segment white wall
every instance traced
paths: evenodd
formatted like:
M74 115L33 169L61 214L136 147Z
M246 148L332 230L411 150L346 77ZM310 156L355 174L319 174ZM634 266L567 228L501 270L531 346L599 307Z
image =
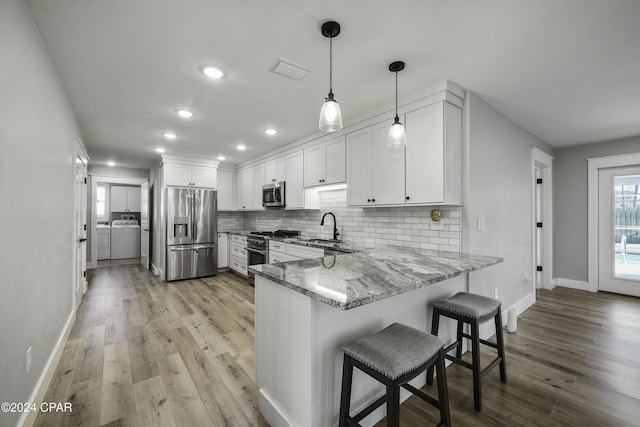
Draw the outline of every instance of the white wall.
M640 137L624 139L576 146L555 150L554 171L554 278L569 279L579 281L588 281L588 207L587 201L588 185L587 163L586 159L591 158L640 152Z
M463 176L463 252L499 256L505 258L503 263L470 274L470 291L493 298L495 286L499 286L499 297L505 309L532 293L532 283L524 279L525 272L532 278L532 230L533 224L531 190L531 148L536 147L552 155L554 150L542 141L513 122L492 107L476 94L469 91L464 108L464 141ZM477 231L477 217L485 218L486 226L485 231Z
M116 177L144 178L150 178L150 170L146 169L138 169L128 168L114 167L95 165L89 165L88 170L88 175L94 175Z
M0 127L0 233L2 240L0 247L0 402L27 402L36 384L72 310L74 185L74 138L80 136L75 117L30 16L21 0L1 0L0 5ZM15 425L20 414L0 412L0 426ZM32 370L26 375L26 349L33 346Z

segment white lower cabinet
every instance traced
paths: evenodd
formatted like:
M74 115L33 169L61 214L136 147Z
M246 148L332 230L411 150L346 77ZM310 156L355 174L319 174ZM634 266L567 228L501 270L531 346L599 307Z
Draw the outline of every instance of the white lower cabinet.
M324 249L305 246L292 243L287 243L271 240L269 243L269 264L297 260L324 257Z
M97 260L101 260L110 259L110 227L98 227L97 230L97 248L98 252L97 256Z
M229 233L218 233L218 243L217 247L218 251L218 258L217 256L218 261L217 268L225 268L229 267Z
M238 234L231 234L230 258L230 263L229 265L231 269L244 276L248 276L247 265L247 241L246 237Z
M268 263L270 264L282 262L287 262L287 243L281 242L279 241L269 240L269 248L268 257L269 255Z

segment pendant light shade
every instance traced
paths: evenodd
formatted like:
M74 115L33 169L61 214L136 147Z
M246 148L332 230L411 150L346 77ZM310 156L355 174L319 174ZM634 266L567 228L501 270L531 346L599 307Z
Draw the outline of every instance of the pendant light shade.
M321 32L323 36L329 38L330 42L330 87L329 92L322 107L319 120L319 130L327 132L333 132L342 129L342 117L339 104L335 101L332 89L332 39L340 34L340 25L334 21L328 21L323 24L321 28Z
M396 73L395 107L396 114L395 115L394 122L389 131L387 145L391 147L402 147L407 145L406 137L406 133L404 125L400 122L397 110L398 110L398 72L403 70L405 67L405 63L401 61L397 61L389 64L389 71Z

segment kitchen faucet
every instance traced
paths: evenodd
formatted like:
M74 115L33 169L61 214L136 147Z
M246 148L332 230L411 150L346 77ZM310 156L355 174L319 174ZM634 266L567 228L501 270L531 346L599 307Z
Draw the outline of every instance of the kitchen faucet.
M337 229L336 219L335 215L331 212L327 212L322 217L320 225L323 226L324 226L324 222L325 218L327 215L331 215L333 217L334 225L333 236L333 240L338 240L338 237L340 234Z

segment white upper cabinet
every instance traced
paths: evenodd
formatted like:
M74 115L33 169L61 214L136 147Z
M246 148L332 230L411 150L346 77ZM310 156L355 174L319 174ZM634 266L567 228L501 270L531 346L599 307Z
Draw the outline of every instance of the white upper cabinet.
M195 166L171 163L165 163L164 168L164 183L168 186L185 186L216 189L217 172L216 168L211 167Z
M238 190L237 194L238 202L238 210L247 210L251 209L251 205L253 198L253 193L252 189L253 185L253 172L251 168L247 168L249 169L240 170L237 175L238 179Z
M238 201L238 210L263 210L262 201L262 187L264 184L265 168L264 164L259 164L259 165L238 171L237 199Z
M407 113L406 118L407 145L406 150L406 204L461 204L461 175L462 171L461 160L461 109L445 101Z
M405 152L404 147L389 147L387 143L389 129L394 120L390 120L374 125L372 131L372 172L371 177L373 185L371 197L371 205L379 205L403 204L405 200Z
M252 168L253 172L252 201L251 205L252 209L263 209L262 202L262 187L265 181L265 169L264 164L260 164Z
M110 208L111 212L141 212L141 191L139 187L111 186L110 199Z
M346 165L345 136L340 136L308 148L304 149L304 186L308 187L343 182L346 180Z
M285 189L286 193L285 198L286 209L301 209L305 207L304 173L304 159L303 150L302 150L286 155L286 180Z
M387 147L387 134L391 121L385 121L347 135L348 165L348 174L347 199L349 205L368 206L398 204L404 203L404 147L397 148Z
M461 112L460 108L445 101L442 101L407 113L404 117L407 135L407 147L388 147L386 142L388 130L392 123L391 119L368 127L347 135L347 201L350 206L371 206L448 204L453 205L461 203Z
M264 165L264 183L267 184L275 182L281 182L286 180L286 161L285 156L281 156L273 159L267 160Z
M218 210L233 210L234 208L235 185L234 178L234 173L230 171L225 171L217 170L217 204Z
M372 134L372 126L352 133L347 135L347 201L348 205L360 206L369 204L371 203L372 185L371 174L373 157L371 148Z

